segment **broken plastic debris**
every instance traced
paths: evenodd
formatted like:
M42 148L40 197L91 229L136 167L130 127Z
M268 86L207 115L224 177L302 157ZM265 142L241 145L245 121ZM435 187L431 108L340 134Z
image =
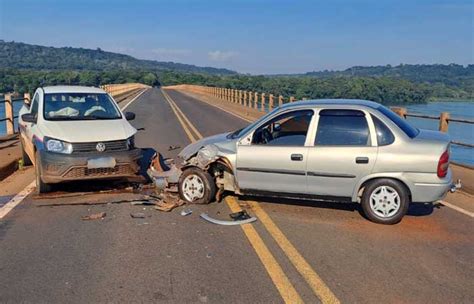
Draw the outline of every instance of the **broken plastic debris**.
M180 216L186 216L192 214L193 211L190 209L183 209L180 214L182 215Z
M243 220L228 221L226 220L220 220L212 218L207 214L205 213L201 213L200 217L207 221L215 224L228 226L235 225L239 225L249 223L251 223L257 220L257 218L255 217L251 217L247 219Z
M145 214L143 213L132 213L129 215L133 218L145 218Z
M101 212L99 213L93 214L85 216L83 216L82 215L81 220L91 220L102 219L106 217L106 213L105 212Z
M180 146L174 145L170 145L168 149L168 151L176 150L177 149L182 148Z
M156 202L147 200L138 200L136 201L131 201L130 204L133 205L156 205Z
M234 221L245 220L250 218L250 216L247 212L246 210L242 210L237 212L229 214L229 215Z

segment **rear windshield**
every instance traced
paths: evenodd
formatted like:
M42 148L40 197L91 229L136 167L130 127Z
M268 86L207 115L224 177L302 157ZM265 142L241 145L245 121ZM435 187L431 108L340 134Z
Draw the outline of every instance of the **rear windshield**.
M411 138L415 137L419 134L419 130L411 125L404 119L386 107L384 106L380 106L379 105L378 110L387 117L401 129L405 134Z
M52 94L45 94L44 99L44 118L48 120L92 120L115 119L121 118L121 115L114 103L108 95L104 93L56 93Z

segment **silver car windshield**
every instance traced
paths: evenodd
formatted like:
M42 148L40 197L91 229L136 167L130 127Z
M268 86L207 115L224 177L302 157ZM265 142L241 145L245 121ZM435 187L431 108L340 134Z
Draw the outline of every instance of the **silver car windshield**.
M52 93L44 95L44 118L48 120L93 120L116 119L120 119L121 115L108 94L102 93Z
M246 134L256 126L260 124L261 122L266 120L267 118L271 116L276 112L280 110L280 108L278 107L271 111L266 114L250 124L246 127L235 131L230 133L227 137L231 139L239 138Z

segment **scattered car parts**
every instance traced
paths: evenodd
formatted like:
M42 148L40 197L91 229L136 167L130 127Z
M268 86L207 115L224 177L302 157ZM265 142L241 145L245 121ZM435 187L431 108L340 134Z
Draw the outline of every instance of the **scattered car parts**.
M214 224L227 226L240 225L254 222L258 219L255 217L251 217L247 219L241 220L234 220L232 221L215 219L211 217L206 213L201 213L200 217L209 222Z

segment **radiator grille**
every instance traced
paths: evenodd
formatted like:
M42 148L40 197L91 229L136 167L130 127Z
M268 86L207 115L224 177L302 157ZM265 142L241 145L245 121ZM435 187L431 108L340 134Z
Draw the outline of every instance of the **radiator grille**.
M128 175L132 175L135 173L133 169L130 164L119 164L112 168L101 168L89 169L86 167L76 167L72 168L63 175L66 178L77 179L75 178L95 177L118 176Z
M115 141L108 141L102 142L105 146L105 151L103 152L118 151L123 151L128 150L127 140L119 140ZM99 142L88 142L86 143L73 143L73 153L97 152L97 148L96 147Z

